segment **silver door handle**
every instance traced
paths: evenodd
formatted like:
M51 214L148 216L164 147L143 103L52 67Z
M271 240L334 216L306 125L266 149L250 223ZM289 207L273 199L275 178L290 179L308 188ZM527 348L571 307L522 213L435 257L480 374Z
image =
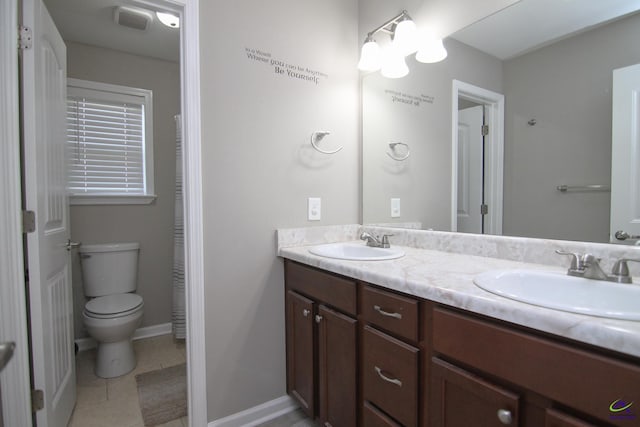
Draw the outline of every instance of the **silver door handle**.
M629 239L640 239L640 235L631 235L626 232L622 230L618 230L615 234L615 238L622 241Z
M385 381L396 385L400 387L402 387L402 381L396 378L391 378L384 375L382 369L377 366L374 366L374 368L379 377Z
M71 249L79 247L82 244L79 242L73 242L69 238L65 244L65 247L67 251L70 251Z
M5 342L0 344L0 371L2 371L13 355L15 347L15 342Z
M399 319L402 319L402 315L399 313L393 312L395 313L388 312L384 310L379 306L378 305L374 305L373 307L375 311L376 311L382 315L384 316L391 317Z

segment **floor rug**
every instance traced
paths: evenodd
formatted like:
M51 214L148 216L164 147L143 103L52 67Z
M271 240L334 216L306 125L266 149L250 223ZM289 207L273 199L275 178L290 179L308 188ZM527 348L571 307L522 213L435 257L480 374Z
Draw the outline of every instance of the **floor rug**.
M136 379L138 390L139 402L145 426L152 426L169 422L169 421L183 417L187 415L186 363L162 369L148 372L136 375Z

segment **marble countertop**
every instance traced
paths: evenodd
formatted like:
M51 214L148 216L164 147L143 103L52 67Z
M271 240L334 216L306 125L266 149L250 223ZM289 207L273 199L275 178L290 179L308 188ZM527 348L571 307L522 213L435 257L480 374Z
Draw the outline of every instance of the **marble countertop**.
M563 273L567 270L560 267L494 258L393 245L405 252L405 257L387 261L351 261L327 258L314 255L309 252L310 245L279 247L279 256L339 274L401 292L527 327L634 356L640 357L640 322L603 318L577 314L544 308L508 299L482 290L473 283L473 278L480 273L496 269L531 269Z

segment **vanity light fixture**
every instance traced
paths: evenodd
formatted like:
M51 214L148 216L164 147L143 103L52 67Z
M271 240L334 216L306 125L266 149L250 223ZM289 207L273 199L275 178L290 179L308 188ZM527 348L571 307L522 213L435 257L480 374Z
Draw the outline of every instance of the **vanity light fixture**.
M399 47L391 45L385 52L383 56L383 62L381 70L381 74L385 77L390 78L400 78L405 76L409 73L409 69L406 63L404 55Z
M166 26L172 28L179 28L180 24L179 19L179 17L173 14L164 12L159 12L159 10L156 14L156 15L160 21L162 23Z
M409 71L405 61L405 57L417 51L416 60L425 63L431 63L438 62L446 58L447 54L441 39L421 35L405 9L400 14L394 17L372 31L368 33L362 48L358 68L363 71L370 72L381 70L382 75L389 78L397 78L406 76ZM373 38L377 32L385 32L391 36L391 41L383 50Z
M382 63L382 55L380 47L374 39L369 35L366 39L361 51L361 55L359 63L358 68L363 71L372 72L380 70Z

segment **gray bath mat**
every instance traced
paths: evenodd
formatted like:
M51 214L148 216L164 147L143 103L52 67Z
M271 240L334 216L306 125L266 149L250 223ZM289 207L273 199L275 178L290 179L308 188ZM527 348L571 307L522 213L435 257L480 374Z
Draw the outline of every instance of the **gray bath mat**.
M186 363L162 369L148 372L136 375L136 378L138 390L139 402L145 426L152 426L169 422L187 415Z

